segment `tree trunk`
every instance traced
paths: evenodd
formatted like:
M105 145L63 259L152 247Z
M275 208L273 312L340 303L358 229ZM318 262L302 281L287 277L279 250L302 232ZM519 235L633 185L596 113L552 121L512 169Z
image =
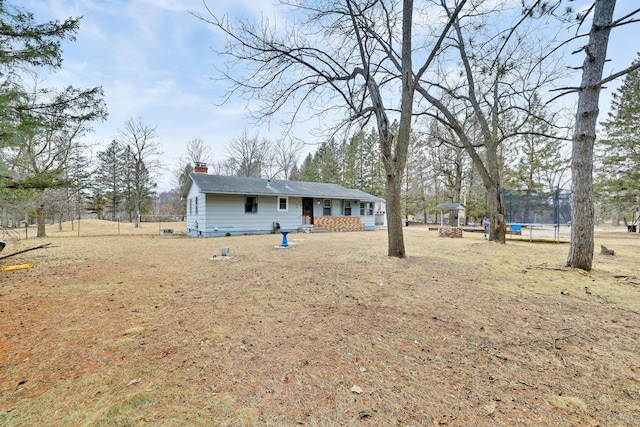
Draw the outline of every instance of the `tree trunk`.
M388 256L403 258L406 256L403 234L401 208L401 180L394 174L387 174L386 185L387 189L386 193L387 213L388 251Z
M600 81L602 78L613 14L615 7L616 0L596 0L595 4L592 27L590 32L589 41L585 49L586 56L583 66L582 80L579 92L575 131L573 136L571 169L572 173L572 189L571 210L572 214L571 245L566 265L572 267L590 271L592 267L594 244L594 218L593 169L593 149L596 136L596 127L599 110Z
M502 197L502 192L499 184L493 185L492 183L487 190L487 195L488 213L490 217L490 227L489 240L501 243L506 243L506 219L504 203Z
M407 158L411 131L413 101L415 88L413 81L411 50L411 39L413 4L413 0L403 0L402 71L402 82L401 111L398 135L394 145L394 137L389 131L388 119L384 110L378 87L370 81L371 97L377 107L377 119L379 139L382 159L386 175L386 180L388 248L388 256L402 258L406 257L402 225L402 208L401 185Z
M386 175L388 226L388 255L404 259L406 255L403 235L401 210L401 187L408 154L408 149L411 136L411 125L413 118L412 110L415 87L413 81L413 70L411 53L412 43L412 28L413 0L403 0L402 55L402 79L401 112L398 134L394 150L392 150L393 144L393 137L389 135L381 140L382 156Z
M36 211L37 217L37 237L46 237L45 217L44 212L44 204L40 204L37 209Z

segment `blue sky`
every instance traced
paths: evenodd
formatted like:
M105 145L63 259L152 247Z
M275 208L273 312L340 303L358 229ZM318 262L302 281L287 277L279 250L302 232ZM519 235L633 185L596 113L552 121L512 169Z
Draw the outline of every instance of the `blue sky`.
M219 41L208 25L192 16L189 11L206 13L201 0L31 0L13 2L34 13L38 22L53 19L65 19L71 16L83 16L76 42L63 44L63 67L45 78L43 85L61 87L68 84L86 88L100 86L104 89L109 115L107 122L94 125L95 131L88 138L99 145L93 151L99 150L113 139L129 117L141 117L146 124L156 127L168 171L159 180L160 190L167 190L172 183L169 171L174 170L178 158L184 154L187 143L194 138L201 138L213 149L215 158L224 158L224 146L246 128L251 135L256 133L273 139L279 135L279 128L264 126L257 128L248 121L244 101L238 100L217 107L226 88L221 82L210 79L214 74L213 62L217 60L211 48ZM208 2L214 12L249 15L271 10L271 1L250 0L242 1L213 0Z
M36 20L65 19L70 16L83 16L76 43L65 43L63 68L46 77L45 85L58 87L69 84L86 88L100 86L104 89L109 115L105 123L97 124L90 140L98 144L96 151L113 139L128 118L141 117L146 124L157 127L167 172L159 181L160 190L169 190L172 180L169 171L175 168L178 157L183 156L187 142L196 137L201 138L211 147L217 159L223 159L225 144L245 130L275 140L281 133L277 125L256 127L249 121L245 102L240 99L218 106L227 88L223 82L211 80L215 73L213 65L217 59L211 48L222 42L210 26L192 16L189 11L207 13L201 0L15 0L12 2L34 13ZM627 67L636 56L640 31L640 24L613 31L609 50L612 61L607 66L605 75ZM208 0L209 6L216 15L274 16L274 0ZM616 16L640 6L638 0L618 0ZM603 93L600 118L604 118L610 99L610 93L620 83L614 83ZM572 65L579 65L584 58L581 54L572 59ZM578 7L588 2L584 0L573 2ZM306 139L311 145L317 141ZM310 137L307 129L303 134Z

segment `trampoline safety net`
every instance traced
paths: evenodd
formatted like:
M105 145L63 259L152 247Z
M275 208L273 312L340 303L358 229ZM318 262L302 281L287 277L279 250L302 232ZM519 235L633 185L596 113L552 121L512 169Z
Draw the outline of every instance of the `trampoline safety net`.
M552 192L547 192L532 190L503 190L503 199L506 209L507 223L543 224L554 225L562 225L571 223L571 192L568 190L558 189Z

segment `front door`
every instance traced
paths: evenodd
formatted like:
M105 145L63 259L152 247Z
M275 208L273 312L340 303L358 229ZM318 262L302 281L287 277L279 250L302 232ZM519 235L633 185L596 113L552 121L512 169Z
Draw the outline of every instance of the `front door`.
M302 203L303 213L302 211L303 219L303 224L305 225L309 225L313 224L313 198L302 198Z

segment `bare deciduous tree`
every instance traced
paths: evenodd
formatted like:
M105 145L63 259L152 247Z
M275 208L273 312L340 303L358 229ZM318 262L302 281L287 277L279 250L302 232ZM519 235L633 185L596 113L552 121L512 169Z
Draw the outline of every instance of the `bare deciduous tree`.
M187 150L186 159L194 164L197 163L203 163L208 164L213 162L213 152L211 148L207 146L202 138L194 138L188 142L187 146Z
M144 205L148 202L156 185L155 180L157 175L163 167L161 159L162 154L158 137L157 128L146 124L141 117L128 119L115 139L125 151L125 166L131 206L136 216L136 223L139 227L139 219Z
M194 171L194 165L197 163L206 164L209 166L213 166L214 159L213 150L208 146L207 146L202 138L197 137L190 140L187 144L185 156L181 156L178 160L178 165L174 172L175 184L178 190L181 190L184 185L189 174Z
M398 257L406 256L402 231L401 184L406 163L410 134L415 83L430 65L450 27L450 23L443 25L431 52L418 71L412 70L412 33L413 1L404 0L401 14L396 9L398 5L394 2L344 0L325 1L301 0L289 5L298 18L296 25L281 33L264 19L260 25L241 20L231 22L225 17L195 15L222 31L227 40L227 45L219 54L228 58L226 70L222 70L222 77L233 84L228 97L239 95L263 101L256 118L266 120L289 105L294 107L290 115L292 124L302 113L323 115L340 110L347 118L346 122L356 122L362 125L374 120L378 131L380 151L385 169L388 225L388 255ZM391 134L388 105L396 105L395 111L401 111L398 135ZM236 65L251 67L246 75L238 75ZM388 60L398 65L398 72L390 72Z
M451 128L471 159L482 180L487 193L488 211L491 220L490 240L504 243L506 234L506 213L502 195L500 145L521 133L532 114L530 106L537 91L561 75L552 55L547 52L555 48L554 43L535 36L544 32L532 30L531 21L537 16L545 17L552 11L545 6L544 10L536 12L544 2L535 1L521 11L509 8L510 2L488 3L482 0L474 0L465 12L456 17L453 7L441 2L445 12L453 21L454 33L449 40L448 50L456 53L451 57L446 52L440 55L439 62L440 70L448 70L424 79L417 86L418 93L438 110L434 117ZM478 137L473 139L471 127L478 128ZM505 16L511 16L515 22L504 24ZM545 54L534 53L540 51L541 45ZM452 74L451 67L457 71Z
M271 144L269 140L265 139L260 140L258 134L250 136L245 129L242 134L232 140L226 148L226 166L230 174L237 176L250 177L258 178L262 176L270 162Z
M290 179L291 173L297 165L298 159L303 147L302 141L292 138L279 138L272 146L272 163L278 171L274 176L280 176L284 179Z

